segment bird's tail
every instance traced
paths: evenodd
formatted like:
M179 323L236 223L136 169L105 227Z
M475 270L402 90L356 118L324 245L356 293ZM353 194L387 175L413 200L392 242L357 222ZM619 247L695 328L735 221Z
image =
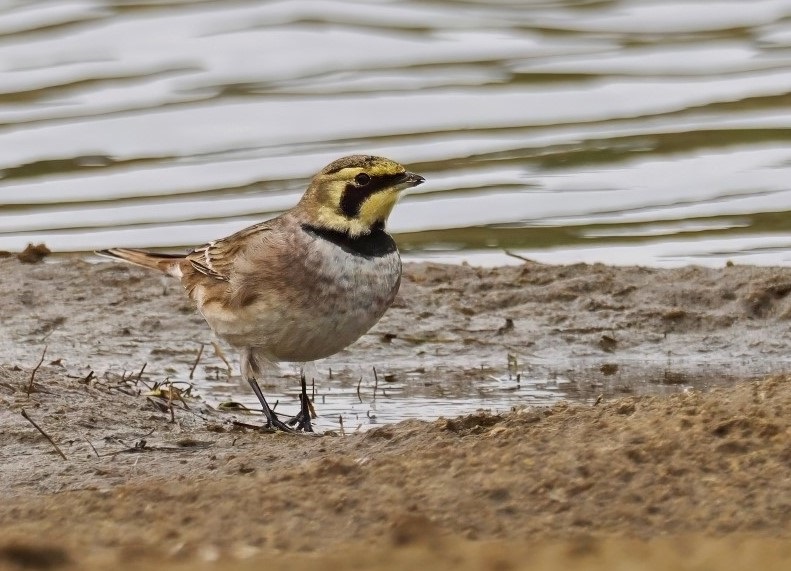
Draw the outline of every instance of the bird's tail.
M185 258L185 255L157 253L137 249L119 248L96 251L97 255L117 260L121 260L139 266L158 270L166 274L179 278L182 276L181 263Z

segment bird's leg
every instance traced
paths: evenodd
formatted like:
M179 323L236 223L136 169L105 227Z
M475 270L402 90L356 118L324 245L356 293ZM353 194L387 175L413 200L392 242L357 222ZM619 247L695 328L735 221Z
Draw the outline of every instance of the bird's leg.
M248 377L248 382L253 390L262 406L262 411L267 421L267 427L271 427L286 432L295 432L295 430L283 422L278 419L276 414L268 404L255 378L251 377Z
M252 389L262 406L262 411L267 421L267 427L269 427L286 432L296 432L290 427L285 423L279 420L276 413L268 404L257 382L255 377L261 373L261 369L252 351L252 348L247 347L241 353L241 362L242 374L246 378Z
M306 432L313 432L311 420L311 407L309 398L306 391L306 378L303 370L301 373L301 377L300 412L286 422L291 426L295 426L295 430L302 430Z

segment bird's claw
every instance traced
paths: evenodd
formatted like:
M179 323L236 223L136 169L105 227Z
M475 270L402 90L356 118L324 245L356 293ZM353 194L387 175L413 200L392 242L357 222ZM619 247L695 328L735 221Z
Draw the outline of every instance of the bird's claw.
M313 432L311 420L311 410L310 401L307 395L306 388L306 380L304 374L301 375L301 391L300 398L301 408L299 413L284 423L277 417L277 413L269 406L257 382L254 378L248 378L248 382L262 405L262 411L267 421L263 427L288 433L295 433L300 431L307 432Z

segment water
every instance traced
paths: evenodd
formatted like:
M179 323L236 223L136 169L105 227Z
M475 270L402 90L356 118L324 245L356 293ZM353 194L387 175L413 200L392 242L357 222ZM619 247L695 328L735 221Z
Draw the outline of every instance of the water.
M778 264L789 263L791 211L791 1L703 1L368 2L332 1L245 2L109 1L26 2L0 1L0 249L20 250L30 241L45 241L54 251L83 251L112 246L185 247L223 235L293 205L311 174L337 156L356 151L392 156L425 175L429 182L406 198L390 223L403 249L414 257L505 263L504 248L544 261L595 261L665 265L733 261Z
M791 0L718 1L578 0L409 2L322 0L212 2L166 0L33 2L0 0L0 250L20 250L29 242L44 242L56 252L80 252L114 246L183 248L225 235L295 204L311 174L338 156L359 152L388 155L427 177L428 182L407 195L389 224L407 258L490 264L517 262L505 250L545 262L595 261L655 265L746 263L789 264L791 252ZM508 386L494 406L509 406L514 392ZM388 418L385 397L379 397L379 418ZM343 390L354 401L354 373ZM468 409L477 396L458 396ZM480 378L474 391L488 390Z
M564 400L591 404L624 396L670 394L689 389L704 390L728 385L740 380L761 378L753 361L747 365L732 362L680 363L663 366L654 362L621 360L616 372L603 365L583 361L564 368L535 362L517 374L477 367L459 370L457 355L453 366L438 367L429 371L388 367L392 374L385 375L356 367L333 369L331 378L325 366L308 374L307 389L319 416L313 421L319 430L363 431L386 424L409 419L451 418L479 411L503 412L524 407L548 407ZM250 424L261 425L260 406L246 383L238 376L228 378L221 368L208 367L212 372L197 384L207 403L215 407L228 407ZM299 411L299 372L284 367L284 375L262 387L269 403L278 403L277 412L289 416ZM182 388L191 383L184 378L173 380ZM248 409L249 419L244 418L244 408ZM768 363L766 373L773 369Z

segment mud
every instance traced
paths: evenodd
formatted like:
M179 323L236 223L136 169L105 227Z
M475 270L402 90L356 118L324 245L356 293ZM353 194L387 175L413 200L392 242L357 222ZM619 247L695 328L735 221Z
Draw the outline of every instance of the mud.
M408 265L406 282L395 307L371 334L327 364L339 372L376 362L384 375L412 371L416 382L476 385L477 374L526 375L534 373L536 363L559 360L558 370L585 359L612 387L646 387L646 377L670 370L667 395L639 395L599 384L577 401L378 426L364 432L326 428L320 436L268 434L247 427L259 423L258 416L219 411L187 390L187 383L162 384L168 376L186 378L194 363L197 346L210 340L177 286L140 270L68 259L23 266L17 259L0 259L0 296L3 296L0 347L0 569L253 569L278 564L292 568L397 568L429 564L439 569L602 569L640 565L654 569L785 569L791 554L791 377L770 370L782 371L787 354L791 271L781 268L725 267L674 270L526 264L510 268L479 269L462 266ZM222 362L208 353L196 369L202 377L223 370ZM66 456L65 461L21 413L24 409ZM686 364L704 363L710 373L701 385ZM293 376L272 378L271 385L294 384ZM739 374L762 380L733 381ZM594 372L578 383L590 387Z
M374 383L371 367L376 366L388 391L405 397L427 396L439 400L476 397L484 381L520 379L524 382L561 380L560 397L591 402L599 396L669 392L689 387L702 388L791 369L791 269L732 266L715 269L688 267L673 270L595 265L550 266L526 262L521 266L480 269L461 265L407 264L400 296L379 324L358 342L334 357L320 361L314 374L319 390L328 387L353 393L362 376L362 393L371 394ZM153 377L187 380L201 343L207 345L194 377L205 382L198 388L227 381L226 365L213 352L209 330L185 298L177 282L131 266L60 258L30 266L10 258L0 259L0 294L3 298L0 352L8 365L33 366L46 344L51 360L58 359L68 374L138 372L144 364ZM266 379L270 389L296 401L296 367L288 367ZM244 385L233 380L224 390L233 397L250 394ZM517 393L513 404L538 402L531 393ZM237 356L227 353L236 374ZM497 389L504 393L517 389L507 384Z

